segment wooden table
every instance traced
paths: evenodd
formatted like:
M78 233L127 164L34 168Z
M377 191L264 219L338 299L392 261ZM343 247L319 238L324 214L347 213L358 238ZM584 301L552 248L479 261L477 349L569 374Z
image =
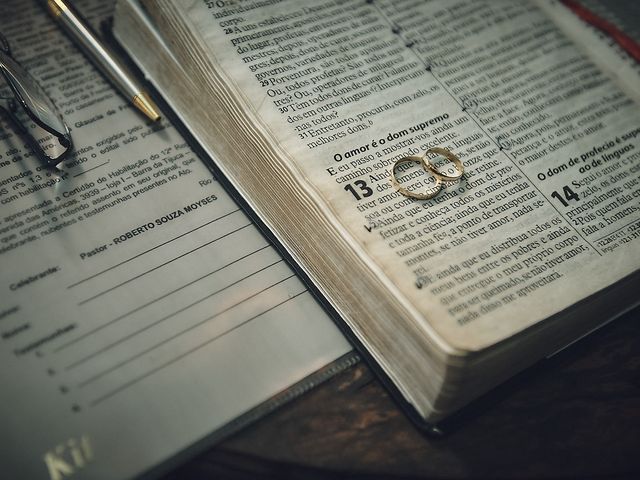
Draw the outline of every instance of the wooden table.
M378 478L382 479L437 478L539 478L543 477L640 478L640 309L636 309L554 357L528 370L492 392L463 412L443 439L427 438L414 428L392 401L364 364L358 364L302 397L189 462L167 476L166 480L241 479L272 479Z

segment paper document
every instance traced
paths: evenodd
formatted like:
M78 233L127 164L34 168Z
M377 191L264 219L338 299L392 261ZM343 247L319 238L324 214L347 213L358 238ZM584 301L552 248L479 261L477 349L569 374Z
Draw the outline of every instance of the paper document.
M3 116L0 121L0 381L2 385L0 460L4 478L62 479L67 478L129 478L154 467L352 350L328 317L276 251L214 179L169 122L149 124L113 90L35 2L8 1L0 7L0 30L11 43L13 56L42 84L63 114L75 143L75 154L61 164L59 174L43 168ZM77 7L93 22L110 14L111 2L78 2Z

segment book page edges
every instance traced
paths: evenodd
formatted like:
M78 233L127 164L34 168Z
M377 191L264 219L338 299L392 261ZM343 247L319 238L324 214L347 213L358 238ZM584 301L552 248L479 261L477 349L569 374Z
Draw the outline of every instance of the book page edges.
M251 204L255 211L265 223L272 231L281 243L285 245L290 245L290 241L287 240L279 234L278 229L273 228L272 224L262 210L253 201ZM429 413L429 409L425 410L424 407L425 403L430 403L430 400L420 399L413 399L408 391L402 391L402 394L419 410L421 415L427 416ZM431 391L439 391L443 381L444 372L440 372L437 376L430 375L429 381L432 382L432 386ZM392 370L384 367L386 363L382 357L376 356L376 360L384 369L385 373L401 388L402 382L393 376ZM205 148L207 150L207 141L199 135L197 129L192 129L188 121L186 121L187 126L192 130L192 133ZM138 59L137 63L144 69L147 77L153 79L156 74L155 72L149 72L148 68ZM217 166L227 175L231 178L235 178L229 170L223 162ZM235 181L234 185L247 200L246 192L242 187L241 182ZM333 301L332 304L341 315L348 315L351 313L346 311ZM289 248L289 253L297 260L301 259L294 248ZM317 278L314 272L305 267L304 270L311 278ZM175 108L176 112L181 116L183 121L186 120L180 113L180 108ZM455 352L461 353L460 357L465 357L467 352ZM445 364L441 359L439 363L443 369ZM363 344L367 341L363 337L359 337ZM118 36L118 28L115 29L116 36ZM423 405L423 408L418 408L417 405ZM132 55L136 60L136 55ZM145 62L149 59L145 57Z
M300 186L315 208L322 212L327 220L349 246L383 286L383 290L390 291L401 308L421 328L427 327L427 335L447 357L442 378L452 378L460 376L465 364L480 363L480 359L485 353L488 360L498 353L521 340L523 336L548 330L558 317L569 315L575 310L573 306L556 313L548 319L526 327L514 336L491 342L473 349L457 346L454 338L446 340L435 332L421 314L392 282L342 224L319 192L310 183L307 178L274 140L267 127L260 120L256 112L246 109L250 112L241 112L250 118L249 123L255 130L254 134L268 143L278 157L287 159L286 168L295 180L295 184ZM251 203L253 208L279 239L289 250L305 271L315 282L323 292L327 291L318 280L317 273L308 268L303 259L295 248L291 248L291 241L283 237L260 206L253 202L233 172L223 161L219 168L229 177L233 179L236 186ZM444 392L433 406L433 418L439 417L440 406L449 411L450 395ZM498 369L508 371L503 379L532 363L536 359L521 353L519 357L523 364L516 369L512 366ZM576 330L592 329L593 324L583 321L573 326L574 338ZM176 9L171 14L179 17L185 29L189 31L189 20ZM349 312L344 310L338 302L333 301L332 295L328 294L331 303L342 315L349 316ZM555 348L559 348L568 341L563 337L557 341L547 342ZM216 71L228 87L234 88L233 83L226 77L224 72ZM366 346L366 336L357 330L352 330ZM478 387L472 396L476 396L487 389L486 385ZM384 359L379 355L373 355L378 363L385 365ZM215 71L215 60L210 54L207 58ZM236 88L233 92L234 97L241 99L242 95ZM398 380L389 373L389 368L384 368L393 380ZM200 44L201 50L206 51L206 47ZM537 351L543 351L550 353L548 348ZM600 297L600 292L591 297ZM594 323L602 322L594 319ZM497 380L491 384L500 383ZM191 40L200 41L196 38Z

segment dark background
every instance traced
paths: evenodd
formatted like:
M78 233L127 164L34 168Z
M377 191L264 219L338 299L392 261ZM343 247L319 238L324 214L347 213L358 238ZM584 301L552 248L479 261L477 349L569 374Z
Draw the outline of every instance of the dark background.
M483 478L640 478L640 309L636 309L549 359L539 363L491 392L464 410L445 426L445 437L431 438L418 431L397 407L364 363L358 364L185 464L166 476L165 480L240 479Z

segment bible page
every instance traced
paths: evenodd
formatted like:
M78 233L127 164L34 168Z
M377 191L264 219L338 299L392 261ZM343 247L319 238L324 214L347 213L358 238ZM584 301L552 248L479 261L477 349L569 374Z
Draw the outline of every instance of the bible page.
M272 1L266 2L219 2L197 1L175 6L206 47L211 62L221 71L267 137L281 148L282 156L310 184L325 207L389 281L390 288L418 308L427 323L456 348L480 350L566 308L636 271L640 254L639 228L640 112L637 104L572 43L536 5L525 1L474 2L456 1ZM390 183L390 169L395 161L409 155L422 155L431 147L447 148L462 160L466 172L460 182L448 182L432 200L417 200L401 195ZM435 180L416 167L398 174L404 187L417 191L429 190ZM439 164L453 175L452 164Z

